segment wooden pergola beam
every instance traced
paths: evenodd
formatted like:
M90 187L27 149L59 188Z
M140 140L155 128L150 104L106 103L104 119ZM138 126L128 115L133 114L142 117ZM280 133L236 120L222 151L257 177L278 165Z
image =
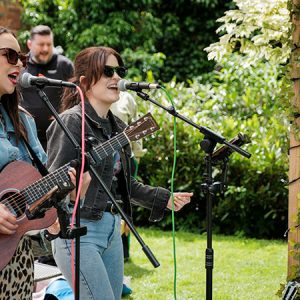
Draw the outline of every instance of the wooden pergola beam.
M288 278L293 280L299 271L299 259L296 259L295 255L300 253L295 250L295 244L300 242L300 232L298 228L296 228L299 222L298 216L300 205L300 180L297 179L300 177L300 141L296 137L296 132L292 129L290 133L289 169L289 202L288 225L290 230L288 236ZM293 50L291 56L291 63L292 67L291 72L291 78L294 84L293 85L294 95L293 104L296 108L296 110L300 112L300 0L292 0L292 9L291 20L293 25L292 34ZM296 122L299 131L300 133L300 117L297 117Z

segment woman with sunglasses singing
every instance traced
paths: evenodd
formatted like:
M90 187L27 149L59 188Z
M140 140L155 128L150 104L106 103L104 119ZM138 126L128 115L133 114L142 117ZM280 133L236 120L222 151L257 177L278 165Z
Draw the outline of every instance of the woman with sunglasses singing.
M34 189L24 189L14 197L11 196L11 192L24 183L31 179L34 164L32 157L34 157L34 163L38 161L42 164L46 164L46 155L37 137L37 132L35 123L31 115L19 107L19 93L16 87L18 78L21 70L25 65L26 61L25 56L20 53L20 47L14 34L9 30L0 26L0 169L1 173L0 206L0 233L1 245L0 252L2 256L0 259L1 264L0 275L0 300L10 300L14 299L31 300L34 286L34 260L30 238L22 234L28 225L24 211L27 206L28 199L32 196L41 195L43 190L35 194ZM90 180L89 174L85 174L83 187L80 194L84 195ZM72 182L76 183L76 176L75 169L71 168L68 173ZM25 164L22 165L23 170L13 167L21 164L14 161L22 161L28 163L25 170ZM44 224L44 219L40 219L40 223L41 227L36 229L42 229ZM8 251L13 254L11 258L7 255ZM34 228L28 226L27 231ZM7 243L9 235L12 238ZM22 174L26 169L26 176ZM4 264L4 260L9 262ZM74 197L75 190L72 195Z
M91 175L92 179L81 210L81 226L87 226L87 235L80 237L80 299L117 300L121 298L123 278L123 252L120 230L121 217L114 207L108 196L95 178ZM118 81L126 75L126 69L120 55L113 49L106 47L93 47L82 50L76 57L74 63L75 71L72 81L80 86L85 96L85 121L86 135L95 145L103 143L114 137L118 133L122 132L126 125L110 111L110 106L119 99L119 92L117 88ZM156 221L161 220L167 207L171 208L170 192L165 188L143 185L130 175L131 168L130 164L131 150L129 144L120 150L107 154L95 167L98 174L128 216L131 217L131 203L150 209L150 221ZM53 122L47 130L49 166L51 170L57 169L67 161L76 158L76 152L57 122ZM60 116L79 143L81 136L81 107L79 95L72 90L66 90L62 100L63 112ZM58 266L71 285L71 258L70 241L58 238L52 242L54 257ZM192 193L175 193L175 210L179 210L190 201Z
M20 47L13 33L4 27L0 27L0 171L13 160L20 160L31 163L30 156L24 143L25 138L39 159L44 163L46 162L46 155L37 138L36 128L33 119L25 112L20 109L19 105L19 96L16 87L21 68L25 65L25 56L20 53ZM30 239L27 237L22 237L14 255L6 267L0 271L0 299L32 299L33 285L33 256ZM3 204L1 198L0 209L0 235L14 235L18 227L17 220L14 214ZM6 249L0 249L0 253L5 253ZM19 170L15 170L16 174Z

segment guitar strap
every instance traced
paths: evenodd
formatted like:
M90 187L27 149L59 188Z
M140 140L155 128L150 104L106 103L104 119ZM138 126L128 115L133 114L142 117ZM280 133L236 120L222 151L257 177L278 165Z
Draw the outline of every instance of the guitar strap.
M23 140L25 142L27 149L29 152L31 156L31 158L34 164L35 164L39 171L42 176L45 176L50 173L40 160L35 153L32 148L26 140L24 137Z

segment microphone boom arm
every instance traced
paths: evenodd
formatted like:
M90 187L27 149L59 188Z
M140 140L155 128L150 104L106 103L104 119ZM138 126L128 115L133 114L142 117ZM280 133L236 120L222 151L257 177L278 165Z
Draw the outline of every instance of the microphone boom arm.
M166 107L155 100L151 99L149 95L141 91L137 91L136 94L141 98L147 101L147 100L163 109L169 113L170 114L180 119L196 128L208 138L216 143L224 144L228 147L234 151L238 152L241 155L249 159L251 156L251 154L239 147L230 142L226 141L225 137L221 135L206 127L198 125L189 119L182 115L177 112L174 106L168 107Z

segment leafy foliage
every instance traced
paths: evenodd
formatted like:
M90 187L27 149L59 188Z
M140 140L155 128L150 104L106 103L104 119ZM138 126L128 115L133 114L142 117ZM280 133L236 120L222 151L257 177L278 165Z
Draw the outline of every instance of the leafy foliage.
M108 45L125 54L126 62L134 71L130 74L144 79L148 71L152 70L156 78L160 78L163 82L167 82L176 75L177 81L185 81L192 77L211 70L213 66L213 62L208 62L203 48L208 46L217 37L215 33L216 25L214 20L222 15L226 8L230 7L232 1L210 0L196 0L190 1L184 0L176 1L146 0L131 1L127 0L115 1L89 0L85 1L71 0L21 0L24 10L22 17L26 29L39 24L46 24L53 28L55 39L55 44L62 46L66 55L72 59L79 50L92 45ZM29 32L25 30L20 35L24 45Z
M287 181L287 120L284 109L281 105L279 99L280 88L284 79L281 79L282 67L267 63L261 63L255 67L241 68L239 56L232 56L222 61L217 70L203 77L195 78L191 84L191 88L186 88L181 84L169 83L167 86L175 100L177 109L182 115L187 117L197 124L210 128L228 138L236 136L240 131L250 137L252 143L244 147L253 155L249 160L235 153L230 156L228 179L229 188L223 197L217 197L214 208L214 228L218 231L224 233L260 237L282 237L287 225L287 191L284 187ZM181 229L205 230L205 199L201 191L201 185L204 181L203 174L205 169L204 160L204 153L200 147L200 143L204 136L198 131L181 121L177 121L177 138L178 144L176 180L175 184L176 190L190 190L194 192L194 201L182 212L177 214L177 226ZM158 108L151 108L156 118L160 123L162 128L155 138L145 142L148 152L141 162L140 169L140 176L148 183L166 186L170 184L165 174L171 174L173 148L172 143L172 117ZM170 219L166 218L159 224L165 228L170 228ZM158 92L156 96L160 103L164 103L164 94ZM217 181L220 175L220 165L213 171ZM139 214L137 222L143 220L143 214Z
M216 21L223 23L216 31L222 35L218 42L214 43L205 49L209 53L208 58L213 59L220 60L223 56L236 51L244 55L244 64L252 64L263 59L272 62L276 64L281 63L286 63L290 56L291 49L291 45L290 41L291 33L290 13L288 9L286 0L268 0L264 1L256 0L234 0L238 9L227 11L224 16Z

